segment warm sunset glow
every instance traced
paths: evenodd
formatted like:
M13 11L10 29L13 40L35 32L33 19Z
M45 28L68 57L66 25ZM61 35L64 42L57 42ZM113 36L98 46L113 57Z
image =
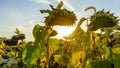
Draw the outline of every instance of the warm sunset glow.
M59 29L58 34L59 32L59 37L61 38L70 34L74 31L74 27L67 27L63 26Z

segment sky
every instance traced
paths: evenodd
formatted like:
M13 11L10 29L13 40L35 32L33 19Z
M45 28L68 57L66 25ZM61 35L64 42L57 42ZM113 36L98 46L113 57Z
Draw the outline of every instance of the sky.
M57 5L61 0L4 0L0 0L0 37L9 37L9 38L16 33L14 33L16 27L22 32L20 33L24 33L26 35L26 39L31 40L33 39L32 32L32 30L36 23L37 24L44 25L44 17L46 16L45 14L41 14L40 11L40 10L45 9L50 9L49 4L52 4L55 8ZM97 10L100 10L105 9L105 11L109 11L113 13L120 18L120 7L119 9L120 0L62 0L64 3L63 7L61 8L65 8L71 11L75 11L74 12L76 15L78 20L82 17L89 17L92 13L93 15L93 11L91 10L87 12L84 12L84 9L87 7L91 6L95 6ZM60 27L56 27L56 28L59 32L60 28ZM85 24L82 25L83 29L85 29Z

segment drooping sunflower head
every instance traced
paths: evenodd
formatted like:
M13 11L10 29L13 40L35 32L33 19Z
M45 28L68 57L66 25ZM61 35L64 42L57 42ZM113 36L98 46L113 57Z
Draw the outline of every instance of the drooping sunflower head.
M119 20L118 21L118 17L114 16L114 14L109 12L110 11L105 12L104 9L99 11L98 11L93 14L90 18L90 24L88 26L88 30L93 31L98 30L96 29L103 28L112 27L116 25L117 25Z
M49 14L46 18L45 16L45 21L44 21L46 25L51 26L57 25L62 26L70 26L76 23L74 22L77 20L75 15L73 11L69 11L66 9L61 9L63 2L60 2L57 7L58 8L53 8L53 6L51 5L49 6L53 9L51 11L49 10L41 10L41 13L48 13Z

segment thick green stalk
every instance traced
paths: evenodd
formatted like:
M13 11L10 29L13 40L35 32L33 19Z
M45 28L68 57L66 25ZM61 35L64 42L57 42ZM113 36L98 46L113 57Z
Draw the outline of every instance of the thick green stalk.
M111 67L112 68L114 68L113 60L112 53L112 48L109 48L110 52L111 62L112 60Z
M47 59L46 64L46 68L49 68L49 47L48 43L49 37L47 39L46 50L46 57Z

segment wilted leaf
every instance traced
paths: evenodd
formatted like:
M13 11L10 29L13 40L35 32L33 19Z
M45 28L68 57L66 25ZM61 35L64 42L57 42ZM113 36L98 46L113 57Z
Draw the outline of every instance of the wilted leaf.
M103 50L103 54L108 61L111 62L112 62L112 57L110 51L111 50L107 47L106 46Z
M48 42L49 45L52 49L53 50L55 51L59 49L60 45L60 40L54 38L50 38Z
M18 34L20 33L19 29L17 28L16 27L15 33Z
M85 11L89 11L87 10L93 9L95 14L96 12L96 8L93 6L92 6L85 8L84 12Z
M77 25L78 26L79 26L86 20L88 20L84 17L82 18L81 18Z
M62 7L63 3L62 1L57 5L57 9L60 9Z
M69 62L69 56L68 55L64 53L65 54L59 55L55 55L54 58L55 62L59 63L57 64L67 65Z
M73 39L76 38L81 38L78 36L82 36L80 35L85 33L84 32L81 28L80 26L77 26L73 32L68 36Z
M50 37L55 36L57 35L57 31L53 30L51 34L50 33Z

